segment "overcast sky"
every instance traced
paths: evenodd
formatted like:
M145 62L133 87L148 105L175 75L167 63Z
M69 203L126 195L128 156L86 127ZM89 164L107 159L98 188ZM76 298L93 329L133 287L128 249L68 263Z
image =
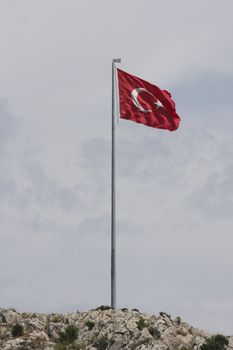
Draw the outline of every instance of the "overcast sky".
M171 1L143 0L92 0L0 0L0 278L0 307L14 307L20 311L62 312L91 309L101 304L110 304L110 181L111 105L111 62L113 58L122 57L120 68L172 92L181 120L180 128L172 133L121 120L117 127L117 307L137 308L151 314L164 311L181 318L200 328L232 334L233 302L233 193L233 141L232 137L233 121L233 43L232 0L181 0Z

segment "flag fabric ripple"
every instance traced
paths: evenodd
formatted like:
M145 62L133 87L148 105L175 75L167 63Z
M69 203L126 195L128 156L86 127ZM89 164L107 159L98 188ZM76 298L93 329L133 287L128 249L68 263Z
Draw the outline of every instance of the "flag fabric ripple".
M117 73L119 92L120 114L121 118L144 124L151 127L169 130L172 131L176 130L179 126L180 118L176 112L175 104L171 97L171 95L167 90L162 90L158 87L142 79L132 75L117 68Z

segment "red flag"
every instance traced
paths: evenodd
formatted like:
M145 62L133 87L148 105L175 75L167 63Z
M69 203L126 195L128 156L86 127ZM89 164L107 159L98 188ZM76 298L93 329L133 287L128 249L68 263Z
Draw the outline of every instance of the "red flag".
M142 123L148 126L173 131L177 129L179 125L180 119L176 112L175 103L171 98L171 94L167 90L162 90L158 87L137 77L118 69L117 69L119 89L120 111L120 118L126 119L134 121L138 123Z

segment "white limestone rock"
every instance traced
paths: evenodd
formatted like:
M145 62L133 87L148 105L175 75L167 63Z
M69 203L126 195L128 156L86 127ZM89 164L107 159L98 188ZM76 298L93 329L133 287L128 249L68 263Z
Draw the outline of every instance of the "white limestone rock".
M67 314L48 314L18 313L14 309L5 310L0 308L0 350L54 350L56 342L59 338L60 332L65 330L68 325L75 325L78 330L78 335L77 339L67 346L67 350L76 350L80 349L91 350L98 350L98 341L105 340L108 346L107 350L119 350L123 349L136 350L181 350L185 348L192 350L201 350L201 346L210 335L206 332L197 329L182 321L178 318L173 321L169 315L162 313L158 316L153 315L151 316L136 311L108 310L92 310L88 312L75 312ZM24 333L21 337L13 338L11 331L14 324L19 323L24 327ZM229 337L229 345L227 350L233 350L233 337ZM89 328L86 323L88 321L94 322L94 326ZM142 318L141 328L138 322Z

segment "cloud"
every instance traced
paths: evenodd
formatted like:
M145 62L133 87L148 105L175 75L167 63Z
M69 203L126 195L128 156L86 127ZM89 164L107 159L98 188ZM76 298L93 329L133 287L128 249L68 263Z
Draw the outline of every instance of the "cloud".
M9 141L11 141L13 137L15 137L17 133L18 120L8 111L7 106L7 101L3 99L0 99L0 137L1 141L0 142L1 152L2 156L6 151L5 147L9 146Z

